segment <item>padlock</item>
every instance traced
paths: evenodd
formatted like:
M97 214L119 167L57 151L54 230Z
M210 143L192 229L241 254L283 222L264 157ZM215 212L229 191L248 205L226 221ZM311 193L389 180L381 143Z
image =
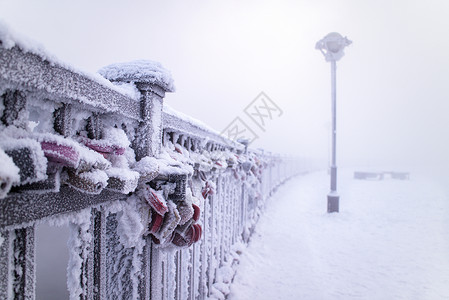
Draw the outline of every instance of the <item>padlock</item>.
M106 187L108 179L107 175L104 171L100 170L94 170L87 172L78 173L72 169L69 169L67 172L68 178L67 176L66 183L79 191L91 194L100 194L102 190Z
M79 154L77 150L69 146L65 145L59 145L53 142L41 142L41 146L44 153L47 158L50 162L57 163L68 167L77 168L79 161Z
M84 138L82 141L87 147L101 154L106 158L108 158L108 156L112 154L117 155L123 155L127 149L123 147L118 145L113 145L104 140L97 140Z
M107 160L100 154L88 148L84 147L79 147L78 150L79 150L80 160L79 164L76 170L78 173L90 171L94 169L97 169L105 171L105 170L110 168L111 167L111 163Z
M194 224L191 226L195 228L195 237L193 239L193 243L194 243L198 242L201 238L202 234L202 227L198 224Z
M143 158L139 161L134 164L133 169L133 170L138 172L140 175L139 182L140 186L148 183L157 177L159 173L160 167L156 159L148 156Z
M31 139L25 138L19 139L5 138L0 141L0 148L3 149L4 153L11 158L15 166L19 168L20 182L15 182L14 185L21 185L41 181L47 179L46 169L47 171L47 161L39 143Z
M164 219L163 216L162 216L153 210L151 208L151 221L149 225L149 232L152 234L154 234L158 232L159 231Z
M166 213L168 212L168 208L167 203L164 198L163 195L163 191L156 191L149 186L148 185L144 185L141 191L143 197L148 203L156 212L162 216Z
M214 184L210 181L206 181L206 183L202 190L202 195L205 200L209 195L213 195L215 192L215 184Z
M177 204L177 208L179 212L181 219L179 223L182 225L186 223L189 220L193 218L194 218L195 212L195 211L191 203L187 203L186 201L182 201L175 203Z
M175 183L175 187L173 192L168 195L169 199L175 201L175 202L180 201L184 201L186 198L186 193L187 175L185 174L170 174L168 180L169 182L174 183Z
M182 155L183 155L183 151L182 146L176 143L174 146L175 151Z
M200 216L200 207L195 204L192 204L192 207L194 212L192 216L192 218L196 223L199 220Z
M153 234L160 242L161 244L165 244L170 243L173 237L173 233L178 225L180 220L180 216L175 204L171 201L170 200L166 202L169 209L167 213L165 214L162 226L158 232Z
M135 191L138 183L139 177L139 173L128 169L120 168L110 168L105 171L109 178L106 188L124 194L128 194Z
M176 230L173 235L172 244L173 244L179 247L188 247L193 244L196 235L195 230L196 230L193 225L194 224L189 224Z
M73 141L58 135L47 133L41 134L33 134L33 138L40 142L43 151L49 162L55 163L64 166L73 168L77 168L80 162L79 145Z
M233 169L233 175L236 180L240 180L241 179L238 173L237 169Z

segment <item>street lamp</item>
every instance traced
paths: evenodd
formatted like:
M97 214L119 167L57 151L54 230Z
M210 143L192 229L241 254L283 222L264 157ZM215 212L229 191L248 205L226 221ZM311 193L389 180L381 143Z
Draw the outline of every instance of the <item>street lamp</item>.
M352 42L338 33L332 32L325 36L324 38L317 42L315 48L321 51L327 61L331 63L331 86L332 108L332 151L331 174L331 190L327 197L327 212L330 213L339 211L339 196L337 192L337 178L336 155L336 62L344 56L344 48L352 43Z

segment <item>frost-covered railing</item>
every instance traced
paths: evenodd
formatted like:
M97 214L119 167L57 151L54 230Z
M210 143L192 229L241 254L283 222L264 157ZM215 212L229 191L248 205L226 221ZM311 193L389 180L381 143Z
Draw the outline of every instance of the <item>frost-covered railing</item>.
M35 285L34 229L38 223L67 224L70 228L68 274L68 288L72 299L193 299L222 298L226 292L226 285L232 278L232 269L241 243L247 242L265 201L282 182L304 170L296 160L248 149L242 144L228 140L201 124L163 106L164 93L173 91L173 82L168 73L157 63L144 61L108 66L99 72L110 81L99 76L83 74L41 53L0 35L0 231L0 299L34 299Z

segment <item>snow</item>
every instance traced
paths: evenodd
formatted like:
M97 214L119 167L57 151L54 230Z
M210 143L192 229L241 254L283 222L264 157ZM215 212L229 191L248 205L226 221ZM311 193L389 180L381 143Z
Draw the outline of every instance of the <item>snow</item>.
M68 214L69 218L66 217L59 220L65 223L68 220L70 220L69 226L70 230L70 235L67 244L69 251L69 260L67 268L67 287L69 291L71 300L78 299L83 292L82 285L86 283L86 274L82 274L82 268L83 260L87 258L87 247L91 242L93 237L89 231L91 214L90 208L81 211L75 214Z
M119 191L124 194L128 194L129 193L134 192L137 187L139 178L140 177L139 173L128 169L122 168L115 168L113 167L106 170L106 174L111 178L115 178L119 180L123 183ZM114 187L111 188L114 189Z
M122 209L119 214L119 219L118 226L117 230L120 237L120 241L124 247L128 248L135 247L142 243L142 236L144 232L144 225L141 221L141 217L139 208L140 206L139 200L135 197L131 197L127 202L122 202Z
M29 52L37 55L41 57L45 60L52 62L59 62L59 60L53 55L48 52L42 45L37 42L26 37L15 31L7 25L4 21L0 20L0 38L1 44L4 48L9 49L14 48L12 47L17 46L25 52Z
M248 248L244 250L228 299L232 300L247 299L421 299L449 299L449 191L445 186L423 175L411 172L411 180L366 181L353 179L351 171L339 171L340 213L326 214L326 205L329 181L325 172L313 173L290 181L269 201L252 237Z
M0 170L0 199L2 199L6 196L13 184L20 182L20 176L19 174L20 170L14 163L12 159L8 156L6 154L1 148L0 151L0 160L2 163Z
M168 104L164 103L163 108L163 112L166 114L173 116L186 122L195 125L200 128L211 133L213 133L219 135L220 133L209 126L203 122L186 114L183 113L176 110L170 106Z
M140 174L141 178L147 182L148 182L155 178L157 175L159 171L159 167L157 159L153 157L146 156L139 161L134 164L133 169L133 170L138 172Z
M114 128L104 128L103 133L103 140L111 145L112 145L125 148L131 145L126 134L122 129Z
M167 91L174 92L175 90L173 79L169 71L167 70L158 62L147 60L135 60L135 61L123 63L117 63L106 66L101 69L97 72L110 81L121 81L134 82L151 83L159 85Z
M24 184L45 180L47 177L46 171L47 167L47 161L41 148L39 143L30 139L13 139L5 133L6 129L0 136L1 139L0 144L0 148L7 152L9 156L12 156L15 165L19 164L22 169L20 171L20 184ZM15 184L19 184L17 181L14 181Z

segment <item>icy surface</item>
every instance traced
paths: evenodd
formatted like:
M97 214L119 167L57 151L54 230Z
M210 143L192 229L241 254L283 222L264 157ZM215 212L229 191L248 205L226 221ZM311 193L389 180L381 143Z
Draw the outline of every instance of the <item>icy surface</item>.
M167 91L173 92L175 89L173 80L169 71L163 68L163 67L160 63L148 60L137 60L131 62L111 64L100 69L98 73L107 79L113 81L121 81L136 82L151 83L159 85Z
M330 214L325 213L328 188L328 178L324 172L300 177L288 183L270 200L265 213L261 218L248 248L244 252L228 299L380 299L427 299L432 300L449 299L449 192L444 186L413 173L411 180L360 181L352 179L352 172L339 172L340 213Z
M140 204L138 198L132 197L126 202L122 203L122 209L119 214L118 231L120 238L121 243L127 248L135 247L142 242L142 237L144 230L144 226L141 221L141 217L139 208Z
M175 116L176 117L189 123L197 126L206 131L219 135L220 133L209 126L203 122L190 116L176 110L170 106L165 103L164 102L163 108L163 112L169 115Z

